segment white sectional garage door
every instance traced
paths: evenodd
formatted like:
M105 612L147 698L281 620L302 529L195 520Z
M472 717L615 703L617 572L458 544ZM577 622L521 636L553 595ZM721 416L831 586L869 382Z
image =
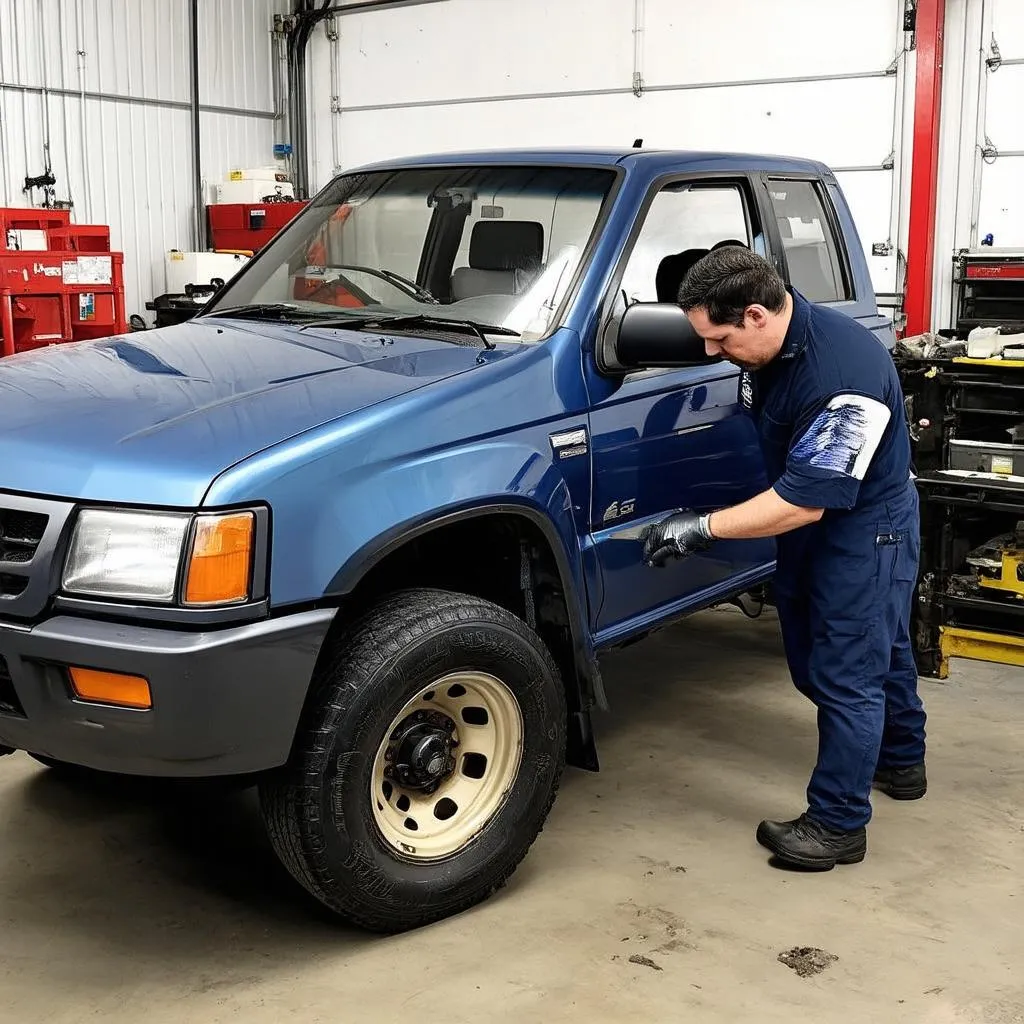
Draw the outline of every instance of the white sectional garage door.
M978 226L978 242L991 232L996 247L1024 247L1024 109L1024 4L1019 0L994 0L991 25L1003 63L987 75L984 133L995 149L986 156L982 167Z
M894 68L904 43L901 0L861 0L856 4L828 4L815 0L789 0L784 4L750 0L721 0L713 4L664 0L448 0L339 17L337 43L318 30L311 48L313 123L312 186L321 187L335 170L390 156L468 148L539 146L628 146L638 137L649 147L762 151L817 158L833 166L849 198L878 291L895 291L895 256L869 257L872 243L899 239L893 200L892 153L898 170L901 146L901 77ZM334 82L331 77L330 46L336 46Z

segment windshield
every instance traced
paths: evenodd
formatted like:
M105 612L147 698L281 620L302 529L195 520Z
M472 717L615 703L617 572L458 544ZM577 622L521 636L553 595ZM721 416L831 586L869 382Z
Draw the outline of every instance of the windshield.
M217 299L207 312L225 315L233 307L259 305L295 309L296 315L354 321L423 315L434 321L470 322L531 341L546 336L577 271L615 177L611 169L486 166L426 169L418 168L342 176L325 189Z

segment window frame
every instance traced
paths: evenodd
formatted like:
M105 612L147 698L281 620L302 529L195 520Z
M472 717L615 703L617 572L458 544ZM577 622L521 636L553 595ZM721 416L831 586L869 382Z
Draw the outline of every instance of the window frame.
M660 175L651 182L635 216L600 303L592 353L594 365L598 374L606 378L632 380L640 376L658 376L669 373L678 374L679 368L635 371L626 374L602 365L601 353L601 339L611 326L616 314L616 306L621 296L621 283L656 196L669 186L687 184L736 186L740 194L752 251L774 262L778 269L777 249L770 230L773 224L766 222L764 203L758 185L764 178L755 171L735 170L719 170L703 172L683 172L676 170Z
M764 172L760 175L761 185L762 218L776 256L774 263L788 286L793 287L787 252L778 226L775 206L771 194L772 182L802 182L810 185L818 201L824 216L824 223L831 233L845 295L838 298L817 303L826 306L856 305L859 299L845 236L842 230L837 213L821 176L813 173L789 172Z
M629 269L631 260L636 253L645 229L650 221L651 210L661 195L666 192L675 184L691 186L684 190L688 193L717 190L721 191L730 190L735 191L739 197L744 224L744 231L750 240L748 244L753 245L755 235L751 212L753 196L743 196L743 181L714 178L706 181L688 181L670 182L663 184L645 199L643 217L638 217L639 229L630 240L629 252L621 267L621 274L617 273L617 291L621 291L623 282ZM655 302L656 300L637 300ZM688 248L681 243L682 248Z

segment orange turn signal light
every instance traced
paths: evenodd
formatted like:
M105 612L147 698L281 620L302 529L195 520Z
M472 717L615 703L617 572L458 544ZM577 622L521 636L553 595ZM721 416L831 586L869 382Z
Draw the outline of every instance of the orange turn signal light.
M148 710L152 707L151 691L147 680L141 677L112 672L74 667L69 667L69 674L73 690L76 696L83 700L128 708Z
M189 605L209 605L231 603L247 600L250 592L255 516L250 512L211 516L202 516L197 520L188 567L184 602Z

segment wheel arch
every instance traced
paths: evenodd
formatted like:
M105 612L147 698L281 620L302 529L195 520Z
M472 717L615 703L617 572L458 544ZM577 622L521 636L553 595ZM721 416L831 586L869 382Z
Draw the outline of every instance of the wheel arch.
M424 542L443 545L443 538L459 537L460 528L496 526L500 522L520 524L523 538L542 544L541 561L546 557L557 576L560 604L565 614L570 643L569 648L552 651L562 672L568 706L569 764L596 772L599 766L590 716L592 705L607 706L596 655L588 625L586 587L578 544L571 550L567 539L576 537L566 492L558 506L564 521L557 523L547 509L521 496L501 495L433 513L395 526L381 534L350 557L333 578L330 589L344 608L347 603L359 609L365 596L374 596L378 586L387 587L389 566L401 565L403 556ZM528 559L520 565L520 581L528 587L533 559ZM542 573L546 567L540 563L533 568ZM545 637L551 647L565 646L551 643L550 634Z

